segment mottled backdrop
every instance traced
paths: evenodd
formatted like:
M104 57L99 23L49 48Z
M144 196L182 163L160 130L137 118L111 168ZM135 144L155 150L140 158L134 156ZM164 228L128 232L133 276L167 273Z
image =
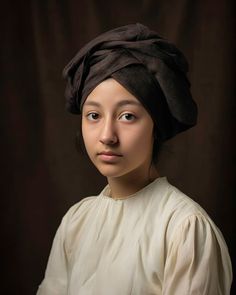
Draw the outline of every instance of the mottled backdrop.
M173 42L184 52L190 63L189 77L192 83L193 95L199 106L199 119L196 127L166 143L160 159L160 170L172 182L197 201L207 210L222 231L229 247L232 260L236 258L235 197L235 166L236 162L235 135L236 106L235 101L235 17L236 13L233 0L195 0L191 1L179 0L122 0L118 1L94 0L46 0L31 0L20 1L6 0L1 2L0 17L0 108L2 163L1 168L1 217L2 221L1 242L2 294L35 294L38 285L42 280L53 237L62 217L70 206L84 197L99 192L105 183L105 179L98 175L85 156L77 153L75 146L75 136L79 126L79 117L65 112L63 95L65 83L62 79L61 72L64 66L82 45L103 31L129 23L140 22L148 26Z

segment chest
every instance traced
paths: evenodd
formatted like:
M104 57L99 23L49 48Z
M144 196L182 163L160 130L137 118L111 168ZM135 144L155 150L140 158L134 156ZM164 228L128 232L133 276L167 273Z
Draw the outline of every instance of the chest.
M74 240L68 260L69 274L69 294L73 295L75 294L86 295L93 294L102 295L111 294L118 295L122 294L126 295L131 294L139 295L144 294L161 294L161 279L163 271L163 264L164 250L163 237L160 237L161 229L160 234L156 234L157 229L150 222L144 223L142 217L134 220L125 218L121 218L119 221L115 220L92 220L89 228L79 231Z

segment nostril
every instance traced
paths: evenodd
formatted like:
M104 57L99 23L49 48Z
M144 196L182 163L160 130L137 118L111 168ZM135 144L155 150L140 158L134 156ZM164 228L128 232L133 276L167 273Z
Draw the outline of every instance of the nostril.
M117 137L113 136L115 137L110 138L112 137L107 138L109 137L105 138L101 138L100 141L101 142L104 144L111 145L113 145L117 143L118 141Z
M113 122L105 122L108 124L104 124L103 129L102 127L100 141L101 142L104 144L113 145L117 143L118 142L118 138L113 124L111 123Z

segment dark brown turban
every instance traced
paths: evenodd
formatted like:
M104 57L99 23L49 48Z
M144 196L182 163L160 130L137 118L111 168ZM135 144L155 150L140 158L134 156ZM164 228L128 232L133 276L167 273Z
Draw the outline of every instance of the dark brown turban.
M72 113L80 114L82 106L87 97L94 88L101 82L109 77L113 77L138 99L139 99L150 114L154 120L158 136L161 141L167 140L176 134L189 128L196 124L197 116L197 107L191 96L190 89L190 84L186 76L188 69L188 64L182 53L172 44L141 24L131 24L114 29L100 35L91 41L82 48L64 69L63 74L68 80L65 94L67 101L67 109Z

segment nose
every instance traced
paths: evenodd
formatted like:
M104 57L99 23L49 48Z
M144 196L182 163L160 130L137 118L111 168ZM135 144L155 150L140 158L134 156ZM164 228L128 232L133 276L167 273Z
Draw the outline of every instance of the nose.
M114 145L114 144L118 143L118 138L115 126L115 124L111 118L107 118L104 123L102 127L101 133L100 136L100 142L106 145Z

